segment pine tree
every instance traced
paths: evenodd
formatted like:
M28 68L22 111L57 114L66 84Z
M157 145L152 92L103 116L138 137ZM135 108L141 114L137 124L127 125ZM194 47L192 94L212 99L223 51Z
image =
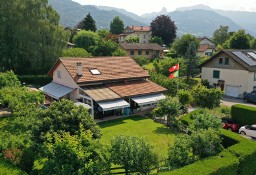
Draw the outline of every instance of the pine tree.
M90 13L83 19L82 24L82 28L80 29L89 30L95 32L97 30L95 21L90 14Z
M110 26L110 32L113 34L121 34L124 30L124 25L123 21L118 17L120 16L117 16L111 21Z

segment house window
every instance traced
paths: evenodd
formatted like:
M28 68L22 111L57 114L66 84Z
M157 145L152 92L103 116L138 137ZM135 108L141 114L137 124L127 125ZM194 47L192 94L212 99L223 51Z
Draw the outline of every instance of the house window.
M99 70L97 69L90 69L90 72L94 75L100 75L101 74Z
M219 58L219 64L223 64L223 58Z
M146 55L149 55L149 50L147 50L146 53Z
M228 65L229 63L229 58L225 58L225 65Z
M144 39L146 39L146 35L144 33Z
M213 78L219 78L220 76L220 71L216 70L213 70Z
M142 51L138 51L138 55L142 55Z
M254 81L256 81L256 72L254 72Z
M57 77L60 78L61 78L61 72L59 71L57 71Z
M130 55L134 55L134 51L130 51Z

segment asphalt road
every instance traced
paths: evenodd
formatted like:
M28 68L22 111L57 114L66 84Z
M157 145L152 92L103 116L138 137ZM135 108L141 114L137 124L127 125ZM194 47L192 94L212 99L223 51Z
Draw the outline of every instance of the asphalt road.
M256 105L251 103L245 103L243 100L243 99L234 98L230 97L223 97L221 101L221 104L227 106L231 106L235 104L242 104L244 105L256 107Z

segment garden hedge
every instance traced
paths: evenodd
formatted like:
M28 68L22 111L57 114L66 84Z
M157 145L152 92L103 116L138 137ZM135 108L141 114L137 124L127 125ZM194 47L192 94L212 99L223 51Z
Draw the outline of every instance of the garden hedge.
M36 87L40 87L45 85L51 82L52 81L52 77L50 77L46 75L19 75L18 77L19 81L23 84L24 83L27 85L32 85Z
M186 166L172 171L158 173L161 175L220 175L256 175L256 142L247 139L242 137L238 134L222 129L221 130L223 141L223 145L226 149L222 151L219 155L211 157L201 160L197 161L192 164ZM180 120L187 123L191 123L192 119L191 120L191 115L196 113L200 113L200 109L188 114L181 117Z
M241 105L240 104L236 104L231 107L231 117L242 126L245 125L256 124L256 107Z

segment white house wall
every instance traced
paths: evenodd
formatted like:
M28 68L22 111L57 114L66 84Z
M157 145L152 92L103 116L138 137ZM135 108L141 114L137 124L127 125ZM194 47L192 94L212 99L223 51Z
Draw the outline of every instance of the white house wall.
M75 89L74 91L70 93L70 100L75 101L79 98L79 87L68 72L62 63L60 63L53 73L53 82ZM58 73L56 72L60 71L60 78L58 77Z
M201 78L204 80L208 80L210 84L210 85L217 84L218 84L218 80L223 80L225 81L224 92L226 91L226 87L229 85L230 86L235 86L239 87L239 94L243 95L243 92L251 92L253 88L253 86L256 86L256 82L254 80L254 73L250 72L246 70L234 70L228 69L212 68L202 67L202 69ZM213 78L213 70L217 70L220 71L220 77L218 78Z

